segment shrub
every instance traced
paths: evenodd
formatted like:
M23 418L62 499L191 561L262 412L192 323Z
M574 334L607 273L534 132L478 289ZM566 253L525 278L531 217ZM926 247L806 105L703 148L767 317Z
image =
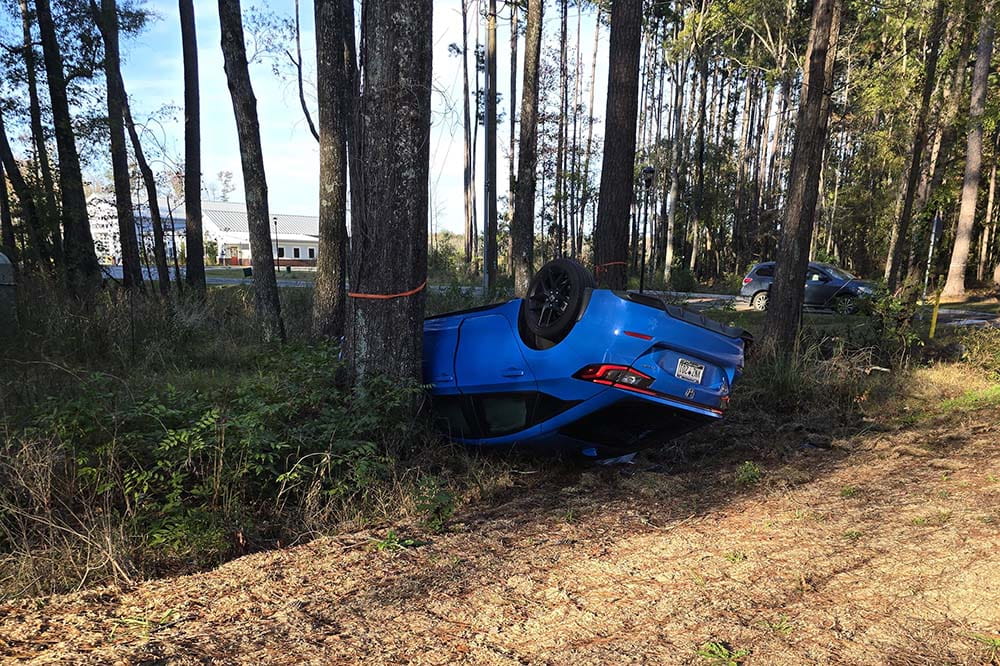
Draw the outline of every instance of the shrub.
M670 285L672 290L682 292L691 292L695 290L697 286L697 281L695 275L688 269L680 266L676 266L671 270L670 277Z
M964 349L963 362L985 371L990 377L1000 380L1000 328L988 327L967 329L958 335L958 340Z

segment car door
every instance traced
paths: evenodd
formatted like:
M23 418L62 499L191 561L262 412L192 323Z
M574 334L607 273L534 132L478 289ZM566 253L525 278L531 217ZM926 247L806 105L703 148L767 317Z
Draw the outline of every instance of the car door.
M524 358L517 335L506 317L497 313L466 318L460 327L457 353L455 359L455 371L458 389L465 396L471 399L483 436L488 438L514 433L531 426L538 390L536 380Z
M807 269L806 276L804 302L808 305L820 306L825 305L837 290L837 286L833 285L833 278L820 268L810 265Z

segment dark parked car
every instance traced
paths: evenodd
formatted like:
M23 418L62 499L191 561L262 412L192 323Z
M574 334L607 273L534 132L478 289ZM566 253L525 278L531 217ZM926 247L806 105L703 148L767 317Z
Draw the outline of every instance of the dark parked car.
M843 269L826 263L810 262L807 270L805 286L804 302L806 306L814 308L832 309L843 312L856 311L858 298L871 295L874 290L874 284L868 281L862 280ZM765 262L755 265L743 280L740 295L748 299L752 308L759 311L766 310L769 296L769 291L775 275L775 262Z
M648 446L654 446L721 418L729 402L731 387L741 374L751 335L647 295L595 288L593 276L581 265L569 259L557 259L544 265L530 282L527 298L428 318L424 326L424 383L429 384L433 407L442 428L456 441L474 445L519 446L574 452L590 458L615 457Z

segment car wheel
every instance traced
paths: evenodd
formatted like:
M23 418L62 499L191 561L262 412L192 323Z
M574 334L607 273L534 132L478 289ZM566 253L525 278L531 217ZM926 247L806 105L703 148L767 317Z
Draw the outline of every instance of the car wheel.
M755 293L751 300L751 307L757 311L765 311L767 308L769 297L769 291L762 291Z
M848 295L849 296L840 296L835 299L834 304L834 309L837 313L851 315L856 314L859 310L858 300L857 297Z
M554 342L560 340L567 335L574 324L584 301L585 289L595 287L595 282L591 273L579 263L571 259L561 258L546 263L534 276L529 284L524 306L521 310L523 322L527 329L536 336Z

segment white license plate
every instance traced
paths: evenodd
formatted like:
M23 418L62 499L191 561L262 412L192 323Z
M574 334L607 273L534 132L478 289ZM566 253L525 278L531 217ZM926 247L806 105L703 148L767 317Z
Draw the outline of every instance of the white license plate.
M705 366L700 364L695 363L686 359L679 359L675 373L675 377L696 384L700 384L705 370Z

